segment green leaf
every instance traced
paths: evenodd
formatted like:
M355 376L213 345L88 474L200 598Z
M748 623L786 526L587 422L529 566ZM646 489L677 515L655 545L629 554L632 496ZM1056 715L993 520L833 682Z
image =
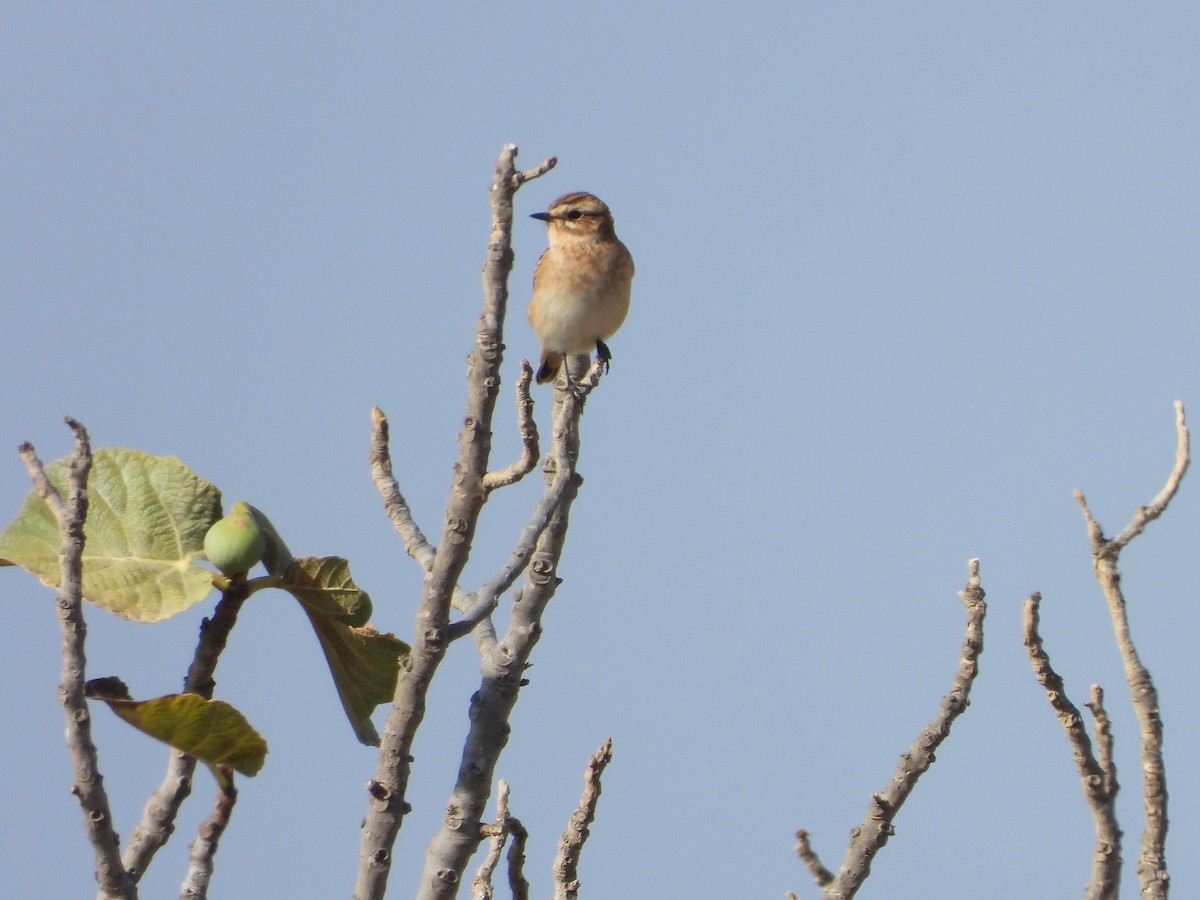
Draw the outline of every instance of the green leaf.
M348 561L339 557L304 557L293 560L285 572L278 586L292 593L310 613L323 615L353 627L364 625L370 620L372 605L368 594L356 586L351 577Z
M376 707L392 700L401 657L410 651L407 645L390 634L381 634L367 623L373 610L369 596L353 582L346 559L338 557L304 557L290 560L275 585L290 592L300 603L316 634L330 669L340 700L358 739L364 744L379 745L379 736L370 718ZM268 544L283 548L279 554L286 554L286 548L267 522ZM265 518L255 510L261 525Z
M317 635L331 671L340 700L359 741L364 744L378 746L381 740L370 718L377 706L392 701L401 657L411 651L408 646L391 634L380 634L373 626L351 627L333 617L317 612L304 605L304 609Z
M178 614L205 597L212 589L211 572L193 561L201 556L205 533L221 516L219 490L199 477L174 456L158 457L120 448L96 451L88 484L89 509L85 527L86 542L83 561L83 598L124 619L154 623ZM17 517L0 536L0 565L19 565L51 588L59 585L59 531L52 513L41 498L31 492ZM66 461L60 460L46 466L47 476L61 495L67 490Z
M267 744L239 711L229 704L218 700L207 700L196 694L175 694L139 702L102 690L91 690L88 695L104 701L121 718L139 730L212 766L227 766L246 776L253 776L263 767L267 750ZM116 679L102 679L109 683Z

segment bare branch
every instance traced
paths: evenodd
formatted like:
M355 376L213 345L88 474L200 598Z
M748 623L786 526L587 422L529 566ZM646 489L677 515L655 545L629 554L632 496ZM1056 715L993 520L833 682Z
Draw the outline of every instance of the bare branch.
M529 521L522 531L517 543L502 569L479 590L471 599L470 605L463 609L463 618L451 624L449 631L449 640L455 640L472 631L476 625L496 608L499 598L515 581L528 564L536 548L538 539L547 526L553 513L563 501L570 484L572 472L564 469L553 479L536 506Z
M510 816L506 823L507 829L512 836L512 840L507 857L509 882L512 900L528 900L529 894L529 884L523 873L523 869L525 861L525 848L528 837L528 832L519 820Z
M1115 797L1119 789L1113 755L1113 740L1110 721L1103 705L1104 691L1099 685L1091 685L1091 700L1086 705L1094 717L1094 733L1097 761L1104 776L1106 793Z
M1164 512L1176 493L1190 462L1190 435L1186 424L1185 411L1182 402L1175 402L1177 437L1176 459L1172 470L1162 490L1152 499L1148 505L1138 510L1129 524L1111 542L1114 551L1119 551L1135 537L1143 532L1146 526Z
M596 808L601 791L600 777L611 759L612 741L609 737L589 759L585 777L585 787L579 803L560 839L559 848L553 867L555 891L552 900L577 900L580 884L577 871L579 856L589 835L589 826L594 820Z
M579 422L582 411L582 397L572 390L555 390L550 455L543 467L548 487L538 508L549 510L549 521L536 539L535 548L526 568L526 578L516 595L508 630L502 639L493 643L476 641L483 651L481 688L472 696L468 718L470 724L455 786L448 801L442 827L429 843L417 900L445 900L453 896L457 880L481 841L479 823L483 816L497 760L508 739L510 714L516 703L530 656L542 632L541 617L559 582L555 573L565 539L569 513L581 480L574 471L579 451ZM549 500L562 485L563 494L560 500ZM537 512L526 529L536 528Z
M513 174L512 188L513 192L526 182L542 176L547 173L557 165L557 157L548 157L537 165L523 172ZM513 145L509 145L514 155L516 154L516 147Z
M200 826L197 838L190 847L188 871L181 889L180 900L205 900L214 867L214 859L220 839L228 825L237 797L237 791L232 779L232 770L226 769L222 774L229 782L219 786L211 814Z
M1046 690L1048 699L1067 735L1082 782L1084 794L1093 817L1097 838L1091 879L1085 892L1085 900L1115 900L1119 893L1121 864L1121 832L1116 818L1115 803L1118 788L1111 756L1111 736L1107 730L1107 719L1097 697L1103 698L1099 687L1093 688L1093 711L1099 709L1096 719L1097 736L1103 753L1107 750L1107 770L1093 754L1091 743L1079 711L1067 696L1062 678L1055 672L1045 651L1039 629L1041 595L1035 592L1026 602L1024 608L1024 641L1036 678ZM1107 738L1107 749L1101 738L1101 716Z
M25 442L18 447L18 454L25 465L33 483L34 489L52 512L61 529L68 512L60 496L47 477L43 464L36 455L35 448L31 443Z
M1189 436L1182 403L1176 402L1177 443L1176 460L1164 487L1147 506L1140 508L1123 531L1114 540L1105 539L1102 528L1091 512L1082 493L1076 490L1075 497L1082 510L1090 539L1095 573L1106 599L1119 652L1122 659L1135 713L1139 723L1145 826L1142 837L1137 868L1142 897L1148 900L1166 900L1170 878L1165 861L1165 842L1168 826L1168 796L1162 752L1163 731L1156 688L1148 671L1141 662L1131 638L1125 599L1120 586L1121 575L1117 563L1121 550L1151 522L1162 514L1177 491L1190 460Z
M369 456L372 478L384 503L387 514L404 543L406 552L418 562L427 573L432 569L435 551L417 524L394 476L389 448L389 425L386 415L377 406L372 411L371 446Z
M426 693L446 650L451 606L458 580L466 563L481 510L487 495L483 487L491 450L491 430L503 356L503 328L508 298L507 282L513 263L511 240L514 195L519 185L551 168L552 162L520 174L515 169L516 146L505 145L496 166L489 193L492 209L492 226L483 272L484 309L478 321L474 348L468 358L467 408L458 438L459 451L437 551L424 583L409 654L401 662L392 706L382 734L378 767L369 787L368 809L363 824L354 900L382 900L391 866L391 850L409 807L405 799L410 772L412 743L424 715ZM465 865L449 874L456 887ZM468 826L478 836L478 816Z
M173 749L163 781L147 801L140 821L133 831L123 857L125 867L135 881L140 881L154 856L167 842L173 833L175 820L182 805L192 790L196 758ZM202 620L197 646L183 685L183 691L211 699L215 689L215 670L249 591L245 576L232 579L216 606L212 618Z
M493 874L499 862L508 834L507 833L509 786L503 778L498 782L496 809L497 809L496 824L492 826L484 826L483 830L489 839L488 853L478 871L472 885L474 900L493 900L494 895Z
M65 502L50 482L32 444L23 443L18 450L36 490L57 519L60 539L60 571L56 605L62 637L62 665L58 694L66 722L66 739L75 774L71 792L78 800L84 815L85 831L94 851L101 900L135 900L138 888L121 863L120 842L113 825L111 811L98 764L98 754L91 735L91 717L85 694L86 670L86 626L82 609L82 562L88 504L87 483L92 464L91 444L85 426L67 417L76 445L66 461L68 474L67 495Z
M921 776L934 763L934 752L948 735L953 722L968 707L970 690L978 669L978 658L983 649L983 623L986 612L985 595L980 583L978 558L969 562L969 581L958 597L967 609L966 633L958 669L949 693L941 702L938 714L920 733L909 751L903 754L888 786L883 792L874 794L862 825L852 830L852 838L839 873L825 891L825 900L850 900L868 877L872 860L894 831L892 825L895 816Z
M503 470L487 473L483 480L483 487L486 492L517 483L534 468L540 454L538 430L533 415L534 403L530 394L533 372L528 360L521 360L516 390L518 417L518 429L523 448L522 456Z
M822 863L816 852L812 850L809 840L809 833L803 829L796 831L796 840L795 851L797 855L809 871L818 886L825 887L833 881L835 876Z

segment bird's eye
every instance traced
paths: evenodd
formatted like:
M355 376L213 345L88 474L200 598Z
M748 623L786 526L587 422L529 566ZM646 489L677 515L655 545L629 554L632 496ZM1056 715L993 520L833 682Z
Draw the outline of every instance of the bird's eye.
M577 220L581 218L583 214L579 209L573 209L568 212L567 217L572 220Z

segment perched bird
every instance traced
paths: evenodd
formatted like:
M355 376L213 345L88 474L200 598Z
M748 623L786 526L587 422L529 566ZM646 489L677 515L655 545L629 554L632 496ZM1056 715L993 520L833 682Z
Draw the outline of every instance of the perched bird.
M555 380L566 354L589 353L594 347L606 366L612 356L605 342L621 327L629 308L634 263L628 250L616 236L612 214L603 202L591 194L576 191L557 198L546 212L531 215L547 223L549 247L540 258L533 277L533 292L526 315L541 344L541 356L536 375L539 384Z

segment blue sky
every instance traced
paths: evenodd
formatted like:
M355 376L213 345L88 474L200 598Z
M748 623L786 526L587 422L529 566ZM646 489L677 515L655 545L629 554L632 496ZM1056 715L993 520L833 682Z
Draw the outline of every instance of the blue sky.
M522 215L573 189L603 197L638 264L631 315L611 345L614 368L588 406L580 471L585 476L555 597L498 773L512 784L512 809L532 831L529 873L544 896L557 837L578 797L585 758L610 734L615 754L581 872L586 897L816 897L792 850L792 831L805 826L828 866L950 684L965 622L956 594L978 556L990 609L974 700L904 809L862 897L1079 896L1089 873L1092 831L1067 744L1020 645L1020 602L1040 589L1046 647L1079 705L1094 681L1106 686L1116 734L1128 896L1141 827L1135 728L1073 490L1080 487L1111 534L1160 488L1174 458L1173 400L1200 412L1196 249L1200 235L1200 12L1187 4L711 4L545 4L407 12L386 4L26 5L10 9L0 42L0 294L1 448L31 439L47 461L69 451L63 413L85 421L96 444L177 455L225 493L266 510L296 553L343 554L376 601L376 625L407 637L421 581L383 514L365 463L371 405L389 413L397 472L421 524L436 533L452 463L488 228L487 183L502 144L516 142L526 166L555 154L559 168L517 195ZM271 743L264 772L246 782L216 864L215 895L349 896L373 752L355 743L300 609L268 591L249 604L217 673L218 695L240 707ZM58 637L50 593L22 572L2 572L8 622L0 649L9 755L0 772L0 891L7 896L87 896L93 881L55 701ZM1168 859L1178 896L1200 893L1196 722L1196 487L1187 480L1174 506L1122 558L1136 642L1160 689L1172 806ZM478 659L463 643L443 663L416 750L411 814L398 845L391 893L407 897L453 781ZM121 675L139 697L178 690L206 602L163 626L134 625L90 612L89 675ZM161 775L166 753L98 709L95 732L123 838ZM533 483L499 493L485 511L466 583L479 583L501 562L537 493ZM545 229L519 216L504 393L537 346L521 315ZM186 846L212 795L204 775L176 837L144 880L144 897L177 893ZM29 485L15 452L0 470L0 519L14 515ZM498 458L516 455L515 425L504 402L495 433Z

